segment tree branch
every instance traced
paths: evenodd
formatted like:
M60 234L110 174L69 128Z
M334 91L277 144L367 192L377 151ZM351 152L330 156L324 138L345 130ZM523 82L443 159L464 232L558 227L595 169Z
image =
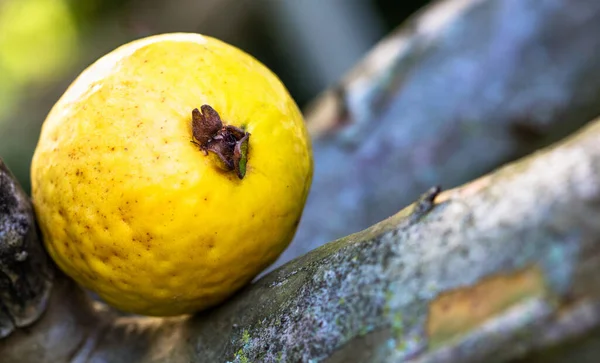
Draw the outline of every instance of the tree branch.
M0 159L0 339L10 334L17 328L26 326L38 319L45 309L51 287L52 269L48 267L47 257L38 239L34 218L29 200L3 162Z
M296 237L275 266L307 252L329 241L363 229L387 217L410 202L431 185L441 184L448 188L459 185L480 176L509 161L514 160L563 138L600 114L600 79L597 68L600 63L600 2L593 0L449 0L434 2L385 39L334 88L325 92L305 111L314 141L315 171L312 189Z

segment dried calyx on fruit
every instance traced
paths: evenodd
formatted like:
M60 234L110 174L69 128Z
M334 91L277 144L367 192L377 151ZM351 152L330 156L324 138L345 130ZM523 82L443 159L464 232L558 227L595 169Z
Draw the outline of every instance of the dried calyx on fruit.
M235 126L229 125L224 125L217 111L208 105L202 105L199 111L196 107L192 112L192 133L195 140L191 140L207 155L210 152L215 154L220 162L220 167L226 170L231 171L235 170L240 180L245 176L246 170L249 138L250 134L244 130Z

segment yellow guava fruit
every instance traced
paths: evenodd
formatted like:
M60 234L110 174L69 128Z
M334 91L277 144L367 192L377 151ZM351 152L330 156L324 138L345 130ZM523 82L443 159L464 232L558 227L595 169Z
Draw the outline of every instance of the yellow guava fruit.
M250 281L277 258L290 242L300 220L312 179L313 162L310 142L301 112L280 80L260 62L238 48L210 37L187 32L152 36L125 44L96 61L73 82L51 110L44 123L31 165L32 199L47 250L59 267L82 286L96 293L111 305L126 312L158 316L190 314L220 303Z

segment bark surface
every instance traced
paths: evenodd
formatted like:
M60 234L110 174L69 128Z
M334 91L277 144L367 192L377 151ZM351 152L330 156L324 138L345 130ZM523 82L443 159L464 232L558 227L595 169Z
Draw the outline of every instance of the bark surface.
M600 114L600 77L597 66L600 62L600 1L590 0L445 0L424 9L386 38L334 88L325 92L305 112L314 141L315 171L312 190L295 239L276 264L278 266L327 242L361 230L391 215L408 204L431 186L440 184L447 188L455 187L566 136ZM328 223L321 223L325 215Z

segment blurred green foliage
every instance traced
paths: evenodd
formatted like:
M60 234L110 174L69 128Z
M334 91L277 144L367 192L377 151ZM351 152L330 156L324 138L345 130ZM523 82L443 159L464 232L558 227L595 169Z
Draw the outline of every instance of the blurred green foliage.
M63 72L73 66L73 62L78 56L79 34L86 29L86 24L90 24L92 19L103 15L109 11L124 5L124 0L88 0L84 1L74 0L11 0L0 2L0 122L6 121L7 114L12 110L19 97L29 84L36 82L42 82Z
M38 136L33 130L39 131L39 125L55 99L56 90L49 90L65 78L71 77L74 69L80 68L81 46L85 39L85 33L92 27L96 20L127 4L127 0L0 0L0 154L27 190L29 189L29 159ZM52 93L53 97L43 104L26 104L33 100L43 99L44 92ZM23 109L30 109L32 114L23 114Z
M30 82L37 81L43 81L48 77L66 68L77 50L76 40L77 32L73 17L66 3L60 0L22 0L4 2L0 8L0 121L6 122L6 116L12 109L19 95Z

